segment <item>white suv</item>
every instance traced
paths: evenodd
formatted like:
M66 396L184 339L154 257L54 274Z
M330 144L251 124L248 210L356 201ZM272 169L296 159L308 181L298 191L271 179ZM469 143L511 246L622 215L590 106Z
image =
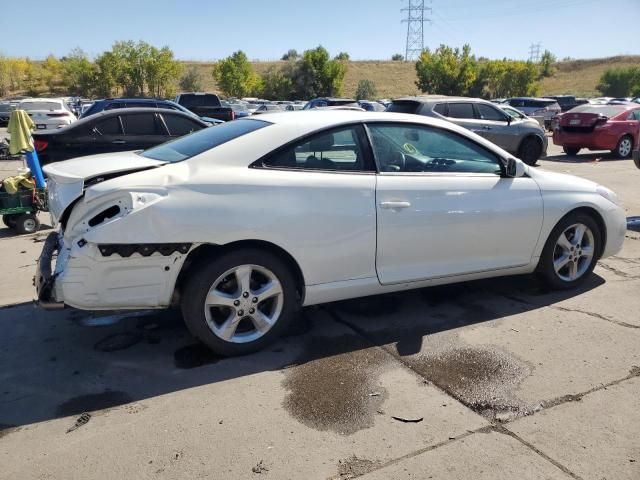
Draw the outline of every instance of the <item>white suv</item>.
M36 130L56 129L69 125L77 120L75 116L69 109L64 99L58 98L29 98L21 101L16 108L26 111L36 126Z

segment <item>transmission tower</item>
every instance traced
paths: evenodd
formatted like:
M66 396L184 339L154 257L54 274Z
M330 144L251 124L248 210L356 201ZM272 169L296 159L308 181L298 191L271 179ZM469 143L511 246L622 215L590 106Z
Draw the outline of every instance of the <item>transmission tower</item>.
M541 45L542 44L539 43L535 44L531 44L530 48L529 49L529 60L537 64L540 60L540 55Z
M429 18L425 16L425 13L432 14L432 8L425 6L425 0L408 0L408 6L400 10L407 13L407 18L403 19L401 23L407 23L407 31L405 57L406 61L418 59L424 47L424 22L432 22Z

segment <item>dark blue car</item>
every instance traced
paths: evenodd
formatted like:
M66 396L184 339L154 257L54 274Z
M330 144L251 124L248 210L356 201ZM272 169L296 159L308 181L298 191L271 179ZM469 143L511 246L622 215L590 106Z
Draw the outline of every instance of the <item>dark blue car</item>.
M212 125L224 123L222 120L206 117L200 117L181 105L169 100L149 98L109 98L95 101L92 106L83 113L79 118L85 118L91 115L107 110L123 108L158 108L176 110L188 114Z

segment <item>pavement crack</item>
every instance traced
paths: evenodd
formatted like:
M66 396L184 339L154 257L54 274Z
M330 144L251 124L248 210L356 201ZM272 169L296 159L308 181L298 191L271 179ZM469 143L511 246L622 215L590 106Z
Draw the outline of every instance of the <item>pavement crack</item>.
M640 329L640 325L636 325L616 320L601 314L594 312L573 308L564 307L557 305L550 305L549 308L565 312L571 312L584 314L590 316L594 318L600 319L623 327L634 329Z
M636 275L633 275L616 268L603 262L598 262L598 265L608 271L620 277L627 279L627 280L640 279L640 276Z
M576 480L583 480L581 477L573 472L556 460L546 454L532 444L500 424L493 427L493 431L506 435L513 438L529 449L531 450L548 462L552 464L570 477Z

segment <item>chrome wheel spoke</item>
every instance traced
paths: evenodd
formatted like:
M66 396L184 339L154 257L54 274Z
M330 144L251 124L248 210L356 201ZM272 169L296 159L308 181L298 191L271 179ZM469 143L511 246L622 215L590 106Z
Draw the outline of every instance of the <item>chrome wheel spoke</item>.
M577 263L572 261L569 265L569 279L572 280L576 279L578 275L578 272Z
M274 279L256 291L252 292L252 293L258 300L257 304L262 302L277 295L282 294L282 288L280 282Z
M565 230L560 236L558 240L557 245L561 247L565 252L569 252L573 246L566 236L566 232Z
M256 329L263 334L270 330L273 324L272 319L263 313L259 310L256 310L254 314L250 316L251 321Z
M217 335L221 338L228 341L232 339L236 332L239 322L236 316L232 314L217 330Z
M564 254L564 255L555 260L554 261L554 267L556 272L559 272L562 268L566 266L566 265L570 260L569 261L570 256L568 254Z
M247 265L239 267L235 270L235 274L239 291L241 293L250 291L250 285L251 277L253 269Z
M574 238L572 244L575 245L581 244L583 239L584 234L586 230L586 226L581 224L579 224L575 229L575 233Z
M209 290L209 292L205 300L205 304L210 307L217 306L231 307L235 309L234 302L236 300L236 296L226 293L216 289Z
M590 258L593 256L594 250L592 246L583 246L581 250L582 253L581 257L584 258Z

